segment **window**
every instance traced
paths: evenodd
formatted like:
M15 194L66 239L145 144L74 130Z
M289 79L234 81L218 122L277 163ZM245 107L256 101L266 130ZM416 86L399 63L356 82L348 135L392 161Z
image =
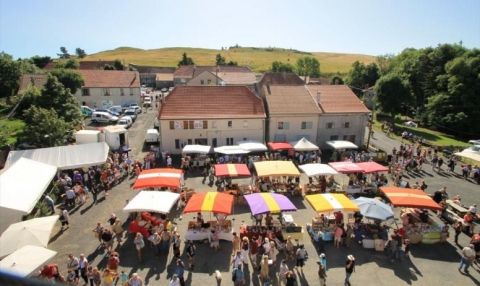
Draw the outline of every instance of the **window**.
M312 127L313 123L309 121L308 122L306 121L302 121L301 124L301 129L312 129Z
M289 122L278 121L280 122L277 123L277 128L280 130L285 130L289 129Z
M170 130L176 129L175 128L175 122L173 121L169 121L169 126Z
M132 88L130 88L130 96L133 96L134 94L134 89Z
M228 121L227 124L228 127L231 128L233 124L232 125L232 121Z
M188 129L188 121L183 121L183 127L184 129Z
M192 144L192 139L187 139L187 144L190 145Z
M217 138L212 138L212 145L213 147L217 147Z
M243 128L248 128L248 122L249 121L245 120L243 122Z
M121 96L124 96L125 95L124 90L123 88L120 88L120 92Z
M233 145L233 138L229 137L231 138L226 138L226 145L229 146Z
M208 129L208 121L204 120L203 123L203 129Z
M208 85L212 84L211 83L211 79L208 79L207 82Z
M350 122L344 122L344 128L349 128L350 126Z
M90 90L87 88L82 88L82 96L90 96Z
M332 140L338 140L338 135L332 135L331 137L330 135L330 140L334 141Z
M175 139L175 147L176 149L180 149L180 140L179 139Z
M326 128L329 129L333 129L334 127L334 123L333 122L329 122L326 124Z
M204 85L204 80L201 80L200 83L202 85Z
M343 138L343 140L349 141L353 143L355 143L356 136L354 135L344 135Z
M108 88L104 88L103 90L104 94L104 96L110 96L110 90Z

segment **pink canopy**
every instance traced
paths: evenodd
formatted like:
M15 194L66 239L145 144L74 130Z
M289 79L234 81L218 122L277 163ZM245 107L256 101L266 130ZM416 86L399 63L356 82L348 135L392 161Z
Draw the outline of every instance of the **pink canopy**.
M367 162L356 163L356 165L362 169L364 173L386 172L388 172L388 168L375 162L371 161Z
M290 143L284 142L268 142L268 146L271 151L288 150L293 148L293 147Z
M327 164L329 165L338 172L345 174L356 173L362 173L364 172L363 169L358 166L354 163L349 161L344 161L340 162L332 162Z

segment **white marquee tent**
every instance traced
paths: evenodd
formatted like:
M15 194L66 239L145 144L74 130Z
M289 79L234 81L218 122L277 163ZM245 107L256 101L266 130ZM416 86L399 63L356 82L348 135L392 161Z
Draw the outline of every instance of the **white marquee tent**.
M205 145L185 145L183 149L182 148L182 153L189 154L207 154L211 152L211 146Z
M128 212L141 212L146 211L160 213L164 214L168 214L173 206L178 200L180 198L180 194L166 191L141 191L124 207L123 211Z
M316 145L310 142L310 141L303 137L304 138L302 138L296 142L293 142L291 143L295 151L314 151L319 149L320 148Z
M241 141L239 142L238 143L239 147L245 150L252 152L263 152L268 150L267 146L266 145L259 142L253 141Z
M337 150L340 149L356 149L359 147L353 143L349 141L340 140L336 140L334 141L327 141L326 144Z
M37 246L28 245L19 249L6 257L0 261L0 268L1 270L21 277L25 277L30 275L37 269L46 263L55 256L57 252L41 247Z
M248 154L250 151L244 149L237 145L233 145L229 146L223 146L214 148L214 150L216 153L227 154L225 155L242 154Z
M309 177L313 176L328 175L336 175L339 173L334 169L327 164L311 163L313 164L308 164L300 165L299 168Z
M108 155L109 149L108 145L104 142L63 146L17 151L13 151L9 152L6 163L6 168L8 168L21 158L26 158L47 164L55 166L59 169L71 169L83 167L87 167L99 165L105 163Z

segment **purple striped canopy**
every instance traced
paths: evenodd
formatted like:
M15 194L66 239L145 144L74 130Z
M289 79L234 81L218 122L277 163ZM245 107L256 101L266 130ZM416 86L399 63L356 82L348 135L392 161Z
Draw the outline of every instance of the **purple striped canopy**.
M285 196L280 194L272 193L255 193L253 194L245 195L245 198L250 208L253 215L269 213L277 213L285 211L296 211L297 209L289 199Z

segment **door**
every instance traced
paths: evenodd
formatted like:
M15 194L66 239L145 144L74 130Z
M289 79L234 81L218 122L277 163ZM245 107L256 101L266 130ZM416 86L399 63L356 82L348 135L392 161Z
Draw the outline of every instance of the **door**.
M125 133L120 133L119 135L120 147L121 147L127 144L126 143Z
M217 138L212 138L212 145L214 148L217 147Z

